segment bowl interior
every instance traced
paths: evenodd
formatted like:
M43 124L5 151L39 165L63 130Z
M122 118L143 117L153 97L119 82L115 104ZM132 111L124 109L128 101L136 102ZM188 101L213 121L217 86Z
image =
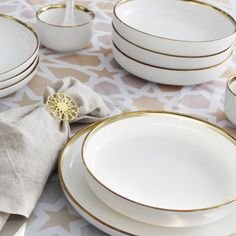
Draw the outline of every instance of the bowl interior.
M114 9L116 17L129 26L140 31L156 36L175 40L194 41L208 41L222 39L234 33L235 31L235 21L229 16L214 8L196 1L184 1L162 0L149 0L145 1L139 0L130 1L126 0L127 1L121 1Z
M139 203L154 207L169 209L184 210L204 208L220 204L236 196L236 154L235 143L210 126L196 120L177 115L163 114L133 116L125 119L118 120L94 130L85 142L84 147L84 161L91 174L101 183L109 189L123 197Z
M65 14L65 5L51 5L53 6L46 7L46 8L39 11L38 18L42 21L48 24L56 25L58 26L62 26ZM85 8L78 6L74 9L75 21L76 26L80 26L88 23L91 22L94 17L93 13L89 11L88 12Z
M22 23L21 22L3 15L0 15L0 49L1 53L0 62L0 74L4 73L13 69L26 62L35 52L37 48L39 43L36 34Z

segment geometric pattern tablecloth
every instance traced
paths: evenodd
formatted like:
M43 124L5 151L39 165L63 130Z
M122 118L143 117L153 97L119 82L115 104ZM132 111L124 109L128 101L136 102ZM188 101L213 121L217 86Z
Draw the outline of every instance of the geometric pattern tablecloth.
M88 0L86 1L78 1L83 5L90 7L96 14L93 39L86 48L73 55L69 54L57 54L43 47L40 48L40 63L36 74L33 80L25 87L13 94L5 98L0 99L0 111L6 110L16 107L30 104L41 101L44 88L58 79L68 75L72 76L91 87L103 97L106 102L112 109L114 114L130 110L153 109L181 112L203 118L229 131L232 135L236 136L236 129L226 118L223 111L223 106L225 86L227 78L233 74L236 74L236 57L235 55L228 69L221 77L202 85L195 86L177 87L162 85L158 85L154 83L148 82L131 75L127 72L120 68L113 58L111 51L111 24L112 8L115 3L110 0ZM26 236L34 236L61 235L65 236L78 235L84 236L101 235L105 235L84 220L74 211L65 198L59 185L57 174L55 173L48 183L40 200L30 218L28 219L26 229ZM35 21L35 11L44 4L49 4L58 2L59 1L39 0L0 0L0 11L18 18L33 25ZM229 12L236 18L236 0L212 0L208 2L216 5ZM20 224L20 220L14 218L9 221L7 226L0 235L14 235L14 226ZM16 235L22 235L23 229ZM76 129L80 127L72 127Z

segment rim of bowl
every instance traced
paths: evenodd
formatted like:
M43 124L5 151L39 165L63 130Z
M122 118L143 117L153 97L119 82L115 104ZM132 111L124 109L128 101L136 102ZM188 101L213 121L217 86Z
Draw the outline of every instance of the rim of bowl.
M85 144L88 142L92 135L100 129L108 125L117 121L123 120L128 118L140 116L157 115L167 115L172 116L183 117L188 119L193 120L202 124L222 135L222 136L226 138L236 146L236 139L226 131L216 125L209 122L196 117L174 112L157 111L151 110L146 111L140 111L124 113L113 117L108 118L103 121L99 122L98 125L91 129L88 133L83 141L81 152L81 156L83 164L89 174L99 185L115 195L125 200L141 206L153 209L172 212L194 212L205 211L223 207L232 203L236 201L236 196L229 200L223 202L219 204L207 207L202 208L190 209L173 209L163 208L145 204L131 199L124 196L114 191L98 180L89 168L86 163L84 156L84 152Z
M76 10L85 12L86 13L91 16L91 20L90 20L87 22L82 24L70 25L68 26L58 25L46 22L47 21L43 21L40 17L40 14L49 10L53 9L62 8L66 8L66 4L52 4L45 6L36 11L36 17L39 21L44 23L45 24L52 26L63 28L73 28L83 26L88 24L92 22L95 18L95 13L91 10L90 9L78 4L75 4L75 6Z
M235 80L236 82L236 74L232 76L228 79L227 84L227 86L230 92L235 96L236 96L236 92L233 91L231 87L231 85Z
M34 61L33 61L31 65L35 62L36 59L37 61L34 67L29 73L30 74L27 74L24 78L19 81L8 86L0 89L0 92L11 87L16 85L20 83L26 79L31 73L35 71L39 63L39 57L38 55Z
M129 25L123 21L119 18L116 12L116 9L121 5L127 2L133 1L135 0L121 0L117 2L113 9L113 14L117 20L123 24L131 29L144 34L155 38L164 39L170 41L183 42L196 43L213 42L223 40L230 37L236 33L236 21L230 14L223 10L217 7L205 2L203 2L196 0L180 0L178 1L183 1L188 3L192 3L204 6L205 7L211 8L212 10L216 11L221 14L225 16L232 22L234 26L234 30L231 34L226 36L222 38L210 40L203 40L199 41L189 40L185 40L170 38L160 36L145 32Z
M17 66L15 67L14 68L2 73L0 73L0 75L3 75L16 69L24 64L38 51L40 44L39 36L38 35L35 30L31 26L16 18L12 16L7 15L2 13L0 13L0 17L1 17L11 20L15 21L29 29L33 34L35 36L37 44L35 49L31 55L23 62Z
M122 55L135 62L149 67L165 70L172 71L178 71L182 72L187 71L197 71L206 70L217 67L224 64L225 63L231 58L233 54L233 49L232 51L228 57L221 62L215 65L203 68L191 69L176 69L164 67L160 67L148 64L135 59L129 56L120 50L114 42L112 40L113 44L113 45Z
M112 28L114 32L124 40L129 43L137 47L150 52L153 53L154 53L167 56L167 57L184 58L204 58L213 57L220 54L225 52L234 46L231 45L227 48L220 52L214 54L202 56L185 56L170 54L164 53L157 51L151 50L140 46L130 41L124 37L118 32L113 23L112 21Z

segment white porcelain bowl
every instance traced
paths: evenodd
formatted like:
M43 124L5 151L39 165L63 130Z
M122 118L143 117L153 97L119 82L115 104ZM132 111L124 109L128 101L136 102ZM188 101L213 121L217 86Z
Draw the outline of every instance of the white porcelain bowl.
M0 59L0 81L6 80L15 76L19 74L29 67L33 62L38 55L39 43L39 39L36 32L33 29L33 28L19 20L11 16L0 14L0 50L1 54Z
M62 26L63 21L65 12L65 4L57 4L53 5L50 5L42 8L37 11L36 16L37 20L36 24L40 39L41 43L48 48L58 51L65 52L71 52L79 50L85 47L91 38L93 29L93 22L95 15L92 11L84 7L79 5L75 5L75 19L76 25L72 26Z
M232 46L220 53L211 56L193 57L171 56L166 54L160 53L155 52L138 46L128 41L119 34L113 26L113 41L116 46L123 52L128 56L137 60L143 63L148 64L159 67L175 69L197 69L209 67L216 65L220 63L228 58L232 52Z
M0 89L2 89L12 85L20 81L30 74L31 74L31 73L35 68L35 67L38 63L38 57L36 57L36 58L30 66L25 70L21 73L17 75L16 76L0 82Z
M224 110L227 117L235 126L236 124L236 75L234 75L228 80L225 93L225 101Z
M222 10L215 7L209 4L194 0L185 1L183 0L178 1L168 0L135 0L131 1L127 0L122 0L118 2L114 8L114 12L113 23L117 31L125 38L129 41L137 45L147 49L171 55L186 56L208 56L222 51L231 46L236 36L236 22L231 16Z
M236 208L236 147L236 140L219 128L211 124L192 117L174 113L144 111L124 114L106 120L93 129L86 137L82 149L83 169L85 178L92 191L107 205L124 215L145 223L173 227L184 227L201 225L216 221L227 215Z
M217 65L206 68L200 69L188 69L182 70L162 68L163 67L157 67L150 65L142 63L141 62L129 57L116 46L113 43L112 49L113 55L116 60L120 65L122 67L126 70L132 74L137 76L143 79L157 83L171 85L177 85L181 86L190 85L194 85L203 83L208 82L220 76L227 68L232 56L232 53L226 60L222 62Z
M39 61L39 58L37 58L36 61L36 63L34 67L26 76L19 81L7 87L0 89L0 98L7 96L15 92L25 86L34 76L35 72L36 72Z

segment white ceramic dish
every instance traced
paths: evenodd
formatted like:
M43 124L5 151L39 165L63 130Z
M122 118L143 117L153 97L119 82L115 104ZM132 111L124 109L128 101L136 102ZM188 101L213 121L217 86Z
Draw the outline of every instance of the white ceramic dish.
M113 41L116 46L123 52L130 57L135 59L143 63L148 64L159 67L175 69L197 69L209 67L216 65L220 63L228 58L232 52L232 46L220 53L211 56L201 57L191 57L171 56L144 49L144 48L138 46L128 41L124 38L116 31L113 26Z
M124 114L108 119L100 124L86 136L82 150L82 155L84 166L84 175L90 187L101 200L110 207L127 216L146 223L171 227L185 227L206 224L220 219L231 212L236 206L236 141L219 128L215 126L197 119L178 114L158 112L144 112L143 111Z
M71 138L62 151L58 163L58 171L61 185L69 201L78 212L88 221L98 228L110 235L136 235L151 236L155 235L166 236L212 236L210 235L219 236L228 236L236 232L236 212L217 222L205 226L185 228L170 228L151 225L139 222L124 216L118 213L106 205L98 198L94 194L87 184L83 177L83 165L80 156L81 147L86 134L92 129L91 125L90 128L86 128L80 131Z
M33 71L35 67L38 62L38 56L29 67L21 73L17 75L16 76L6 80L2 81L0 81L0 89L2 89L12 85L22 80L23 79L32 72L32 69Z
M157 67L142 63L134 59L129 57L119 49L113 43L112 49L113 55L116 60L120 65L122 67L126 70L132 74L137 76L143 79L157 83L171 85L177 85L181 86L188 85L194 85L203 83L208 82L220 76L227 69L230 59L231 61L232 54L224 61L217 65L208 68L202 69L197 69L193 70L193 69L186 70L168 69L160 67Z
M39 45L39 41L38 37L36 33L32 28L21 21L13 17L4 14L0 14L0 50L1 54L0 61L0 81L8 79L15 76L19 74L23 71L30 66L35 59L38 53Z
M168 0L148 0L144 1L140 0L120 0L114 8L114 13L113 22L117 31L127 40L147 49L172 55L187 56L203 56L210 55L221 52L232 45L236 35L236 22L231 16L222 10L215 7L209 4L194 0L190 0L186 1L182 0L178 1Z
M15 83L10 86L0 89L0 98L7 96L15 92L20 89L28 83L33 77L37 69L38 63L39 63L39 59L37 57L36 62L36 63L34 67L29 73L28 75L27 75L21 80Z
M234 75L228 80L225 93L225 101L224 110L227 117L235 126L236 124L236 75Z
M36 15L37 19L36 23L41 42L45 46L53 50L64 52L68 52L75 51L79 50L85 47L88 42L92 38L93 22L95 16L94 12L84 7L79 5L75 5L75 19L76 25L70 26L62 26L63 21L65 12L65 4L54 4L42 8L37 11Z

